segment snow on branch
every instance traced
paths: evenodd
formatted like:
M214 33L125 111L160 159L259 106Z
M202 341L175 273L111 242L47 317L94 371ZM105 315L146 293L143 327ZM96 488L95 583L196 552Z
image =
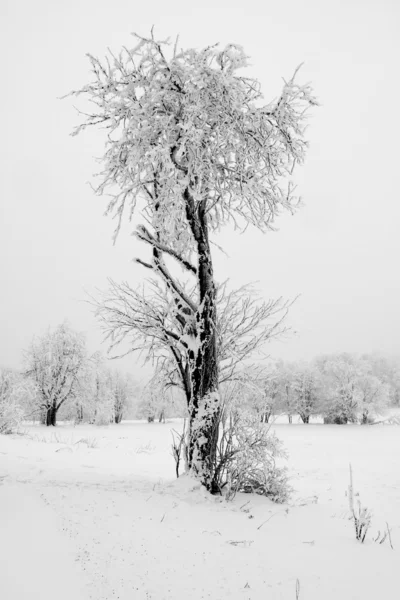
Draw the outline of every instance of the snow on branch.
M97 193L111 195L108 211L117 217L117 235L126 207L133 215L139 196L145 200L145 212L159 238L158 243L167 246L171 255L176 251L183 265L192 251L194 242L187 217L187 191L194 200L196 210L202 202L208 216L210 229L214 232L229 221L242 228L251 224L262 230L270 229L282 209L294 210L297 202L291 177L294 166L303 162L308 144L304 137L308 107L318 104L309 85L301 85L296 82L297 71L285 84L277 101L264 105L258 81L241 75L238 71L247 66L247 59L242 48L232 44L221 50L214 46L199 50L192 49L171 53L168 43L136 36L138 43L133 49L123 48L117 56L110 52L103 61L89 54L92 71L92 81L71 95L84 95L95 108L74 131L74 135L91 126L102 125L109 131Z

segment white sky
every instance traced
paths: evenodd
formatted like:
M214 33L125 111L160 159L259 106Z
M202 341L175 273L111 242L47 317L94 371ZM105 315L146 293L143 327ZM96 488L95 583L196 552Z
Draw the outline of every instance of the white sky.
M305 207L293 217L281 218L278 233L264 235L249 230L242 237L225 229L218 241L230 256L215 255L218 279L230 277L236 286L256 279L264 297L302 295L290 312L289 323L299 332L296 338L270 346L272 354L288 359L309 358L319 353L340 351L400 353L399 220L400 216L398 182L399 134L398 102L400 87L398 75L400 4L395 0L286 0L282 2L183 1L85 0L0 0L0 38L2 62L1 115L5 131L0 148L1 171L0 184L0 365L18 367L31 338L67 318L76 329L87 332L90 350L98 349L102 336L85 298L85 290L105 289L107 277L139 283L145 273L130 261L135 256L146 256L146 250L125 233L113 248L111 238L114 223L102 216L106 200L95 197L86 182L99 167L91 157L102 154L104 140L101 133L69 137L70 130L80 121L69 100L60 101L56 98L87 83L89 67L85 52L103 56L108 45L115 50L131 43L131 30L146 36L153 24L159 38L180 35L180 47L201 47L215 43L240 43L253 60L250 74L260 78L267 101L278 95L283 77L289 78L297 65L305 60L298 79L303 82L311 81L322 106L314 111L309 130L311 146L305 166L296 172ZM132 358L120 364L140 377L143 373Z

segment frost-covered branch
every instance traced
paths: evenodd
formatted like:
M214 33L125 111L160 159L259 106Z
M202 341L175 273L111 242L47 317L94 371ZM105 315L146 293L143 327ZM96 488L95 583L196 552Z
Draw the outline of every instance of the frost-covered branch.
M97 194L111 196L106 212L117 219L114 238L118 235L124 217L137 217L139 200L143 208L141 215L148 225L136 223L136 236L152 247L152 260L138 262L162 279L162 288L153 284L151 299L124 284L119 288L112 283L111 295L97 305L97 314L103 322L112 346L129 339L131 351L139 349L155 360L173 355L178 375L186 381L189 402L188 461L194 474L212 491L220 404L218 389L221 366L224 360L232 377L238 364L279 331L288 305L280 300L259 308L232 298L230 317L239 332L234 343L227 340L222 344L217 311L218 300L211 250L212 237L227 223L244 230L250 224L265 232L273 228L276 217L284 210L294 211L298 203L292 176L294 166L303 162L307 146L304 136L307 108L316 103L310 86L297 84L294 76L285 83L277 101L265 105L257 80L244 77L239 70L247 66L247 58L241 46L230 44L222 49L212 46L199 50L170 51L168 41L157 41L152 34L148 39L136 35L136 44L131 50L124 47L118 55L111 53L104 60L88 55L92 69L91 81L72 95L84 96L94 107L73 134L100 123L107 129L106 147L96 189ZM194 281L190 294L165 266L164 255L170 256ZM267 326L267 317L275 317L279 313L278 324ZM234 335L222 318L226 338Z

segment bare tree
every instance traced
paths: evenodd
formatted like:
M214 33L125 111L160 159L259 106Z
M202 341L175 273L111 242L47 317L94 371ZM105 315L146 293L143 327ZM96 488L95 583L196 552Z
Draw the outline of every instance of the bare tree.
M117 370L110 371L110 377L109 377L111 389L114 401L114 420L116 424L119 424L122 420L127 410L131 404L135 386L134 382L130 374L126 373L124 374Z
M74 331L65 321L53 331L49 330L45 335L33 341L25 356L26 364L26 373L35 383L38 391L37 406L43 412L45 424L55 426L57 413L61 406L67 401L75 397L78 379L86 359L85 339L83 335Z
M307 145L304 139L305 111L310 104L316 104L309 86L299 86L293 77L286 83L277 101L263 105L259 82L238 74L238 70L248 65L242 47L231 44L222 50L212 47L201 50L178 51L177 44L171 54L166 43L137 36L138 44L132 50L124 48L117 57L112 54L103 62L89 55L93 74L92 82L72 94L86 96L96 106L74 133L87 127L100 125L108 130L101 180L96 189L100 195L106 192L112 196L107 211L117 216L117 234L126 210L131 218L137 211L139 200L143 205L142 215L147 223L136 226L136 236L150 248L150 259L137 261L161 280L163 287L153 281L154 293L168 293L170 313L166 314L164 305L149 303L144 294L139 302L151 317L151 322L165 325L161 335L148 328L148 317L139 325L151 353L155 347L170 343L170 352L180 370L182 363L174 345L177 340L188 356L187 371L180 373L190 395L188 460L191 472L210 490L214 490L213 481L220 409L217 331L217 293L209 238L228 222L244 229L251 224L265 232L273 227L275 216L283 209L293 210L297 204L291 183L285 184L296 164L303 162ZM189 294L167 266L167 259L174 261L192 281ZM170 328L171 319L180 324L181 332Z
M318 370L311 364L303 362L292 364L293 374L293 390L295 401L294 403L296 411L300 416L304 424L308 424L311 416L317 414L320 407L321 389L320 379Z
M347 353L343 353L319 357L316 362L322 374L325 388L325 413L324 422L328 423L343 424L350 422L356 422L359 403L361 398L360 390L358 385L360 373L360 365L357 357Z

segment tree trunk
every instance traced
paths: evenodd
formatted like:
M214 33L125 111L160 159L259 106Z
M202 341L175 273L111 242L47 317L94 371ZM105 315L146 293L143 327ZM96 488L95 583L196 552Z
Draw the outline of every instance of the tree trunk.
M302 414L300 415L302 420L304 424L309 424L309 419L310 417L311 416Z
M78 406L77 411L77 422L80 423L83 421L83 408L82 406Z
M56 424L56 417L57 409L53 406L51 406L47 408L46 421L46 425L49 426L55 426Z
M195 204L191 191L187 188L184 195L186 203L186 214L197 246L198 264L197 274L198 278L200 304L196 316L196 340L198 344L197 350L190 353L191 369L191 380L193 393L189 410L189 435L188 456L189 468L196 478L212 493L221 492L214 478L216 463L216 456L221 412L218 385L218 367L216 337L216 292L208 233L208 229L205 200Z
M159 423L165 423L165 411L163 408L160 412L159 417Z
M291 425L292 423L292 416L290 413L288 416L288 421Z
M119 424L122 420L122 412L116 412L115 415L114 419L116 424Z

